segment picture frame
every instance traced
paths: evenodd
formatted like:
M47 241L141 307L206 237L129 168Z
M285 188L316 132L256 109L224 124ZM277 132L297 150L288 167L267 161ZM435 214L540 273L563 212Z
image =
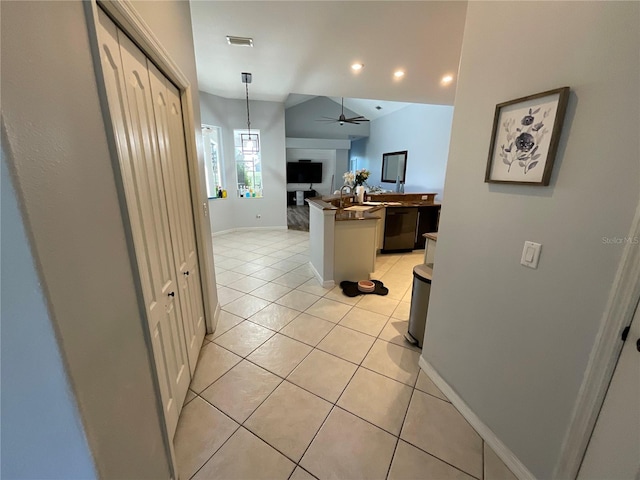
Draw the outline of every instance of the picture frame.
M485 183L504 183L539 186L549 186L550 179L560 138L570 92L570 87L563 87L551 90L501 103L496 106L490 147L485 176Z

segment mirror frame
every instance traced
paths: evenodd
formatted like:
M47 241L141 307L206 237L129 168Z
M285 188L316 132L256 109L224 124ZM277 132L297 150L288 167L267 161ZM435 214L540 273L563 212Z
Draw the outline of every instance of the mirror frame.
M403 156L404 165L403 166L402 173L400 176L400 183L405 184L408 152L407 150L394 152L384 153L382 157L382 163L381 182L386 183L396 183L397 179L397 174L392 178L387 175L385 177L385 171L387 167L391 157L396 156Z

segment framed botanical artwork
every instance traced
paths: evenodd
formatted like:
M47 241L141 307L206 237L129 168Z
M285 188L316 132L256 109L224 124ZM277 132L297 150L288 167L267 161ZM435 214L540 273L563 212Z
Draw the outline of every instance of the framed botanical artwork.
M567 106L570 90L569 86L548 91L498 104L495 111L493 130L485 177L485 183L510 183L543 186L549 185L550 179Z

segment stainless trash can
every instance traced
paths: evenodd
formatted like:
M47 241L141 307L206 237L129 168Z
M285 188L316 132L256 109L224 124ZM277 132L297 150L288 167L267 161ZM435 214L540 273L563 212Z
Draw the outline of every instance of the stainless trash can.
M407 334L405 336L407 340L418 345L421 349L423 343L432 278L432 269L425 264L415 265L413 272L414 280L413 278L412 295L410 309L410 314Z

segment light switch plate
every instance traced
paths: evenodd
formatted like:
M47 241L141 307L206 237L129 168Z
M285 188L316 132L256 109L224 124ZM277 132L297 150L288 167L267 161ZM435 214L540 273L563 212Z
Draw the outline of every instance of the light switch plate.
M530 268L537 269L538 264L540 255L541 248L541 244L529 241L525 241L520 264Z

